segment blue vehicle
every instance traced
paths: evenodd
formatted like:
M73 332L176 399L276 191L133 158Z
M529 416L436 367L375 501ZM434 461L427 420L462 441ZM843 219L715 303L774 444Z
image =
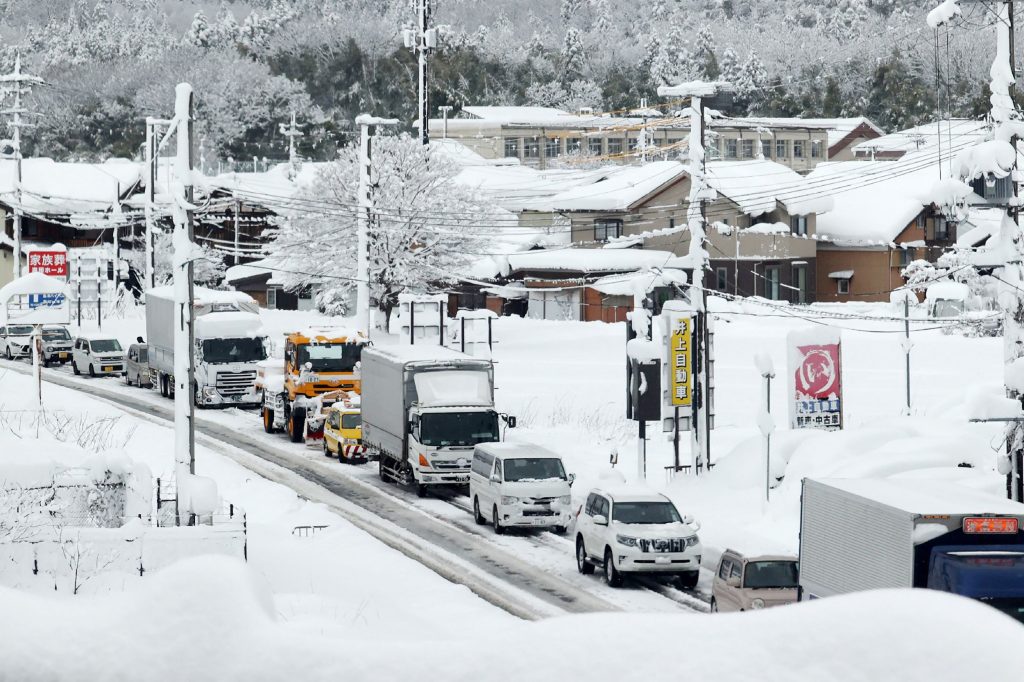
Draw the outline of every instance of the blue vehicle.
M932 548L926 587L980 600L996 608L1019 621L1024 622L1024 545L957 545Z

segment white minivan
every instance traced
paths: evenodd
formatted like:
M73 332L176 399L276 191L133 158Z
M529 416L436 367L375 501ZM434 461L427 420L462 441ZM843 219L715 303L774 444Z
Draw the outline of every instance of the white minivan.
M562 461L558 455L542 447L528 443L482 443L475 446L470 475L470 492L475 520L481 525L490 521L496 533L501 534L508 527L549 528L560 534L565 532L571 517L571 499L570 488L575 476L566 473Z

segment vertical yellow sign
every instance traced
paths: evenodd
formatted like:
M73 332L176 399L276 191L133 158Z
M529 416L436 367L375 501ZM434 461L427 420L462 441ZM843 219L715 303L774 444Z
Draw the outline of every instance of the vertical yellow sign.
M678 407L687 407L692 405L691 377L692 373L692 353L691 342L692 318L681 318L676 320L671 333L671 344L669 356L670 363L669 370L670 375L671 405Z

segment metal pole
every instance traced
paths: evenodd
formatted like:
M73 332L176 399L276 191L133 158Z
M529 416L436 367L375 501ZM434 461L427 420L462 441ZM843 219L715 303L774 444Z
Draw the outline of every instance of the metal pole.
M430 0L418 0L418 12L419 28L417 37L418 59L418 89L419 101L420 137L421 141L424 145L429 143L429 114L428 71L428 53L429 49L427 43L430 18Z
M910 334L909 311L909 292L907 292L904 298L905 334L905 373L906 395L906 409L908 416L911 412L911 365L910 361L911 345Z
M234 209L234 264L238 265L240 261L240 222L239 218L240 206L240 200L235 196Z
M638 468L637 472L638 480L642 481L646 481L646 422L642 420L638 420ZM638 371L643 371L638 368L641 366L637 364Z
M22 90L19 78L21 74L20 53L16 58L14 70L14 87L15 99L13 113L13 143L15 158L15 177L14 181L15 197L15 202L13 218L15 278L22 276L22 269L22 157L20 143L21 119L22 99L21 101Z
M36 324L33 328L32 340L33 356L33 374L37 388L36 394L37 400L37 407L42 409L42 388L41 365L40 355L42 340L41 341L42 329L42 325Z
M766 503L770 502L770 488L771 476L770 453L770 445L771 433L765 435L765 458L766 462L765 499ZM766 412L770 417L771 411L771 374L765 376L766 406Z
M369 225L372 213L372 201L370 193L372 152L371 140L375 127L364 122L361 126L360 149L360 168L358 192L359 209L357 231L357 314L362 317L367 336L371 337L371 311L369 271Z
M157 174L156 143L157 132L156 123L146 119L146 185L145 218L146 229L145 240L145 267L143 289L155 288L155 221L154 217L155 201L155 186Z
M450 105L443 105L438 107L442 114L443 120L443 138L447 140L447 134L448 130L447 125L448 114L452 111L453 107Z

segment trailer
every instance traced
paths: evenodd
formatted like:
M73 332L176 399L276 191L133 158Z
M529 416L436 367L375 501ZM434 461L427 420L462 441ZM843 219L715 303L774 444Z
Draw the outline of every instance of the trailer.
M979 599L1024 622L1024 505L954 484L912 479L807 479L803 481L801 503L799 599L806 600L866 590L894 588L929 588Z
M194 399L197 406L258 406L262 398L255 387L258 363L266 358L266 341L255 300L241 292L218 291L195 286L194 302L195 370ZM172 395L174 384L174 333L175 305L173 287L152 288L146 292L146 326L150 375L164 397Z
M363 441L371 458L378 458L381 479L415 487L418 494L424 496L429 486L448 485L468 486L473 449L477 443L500 441L500 421L513 428L516 418L497 414L494 405L493 362L471 357L440 346L411 345L367 348L361 357Z

